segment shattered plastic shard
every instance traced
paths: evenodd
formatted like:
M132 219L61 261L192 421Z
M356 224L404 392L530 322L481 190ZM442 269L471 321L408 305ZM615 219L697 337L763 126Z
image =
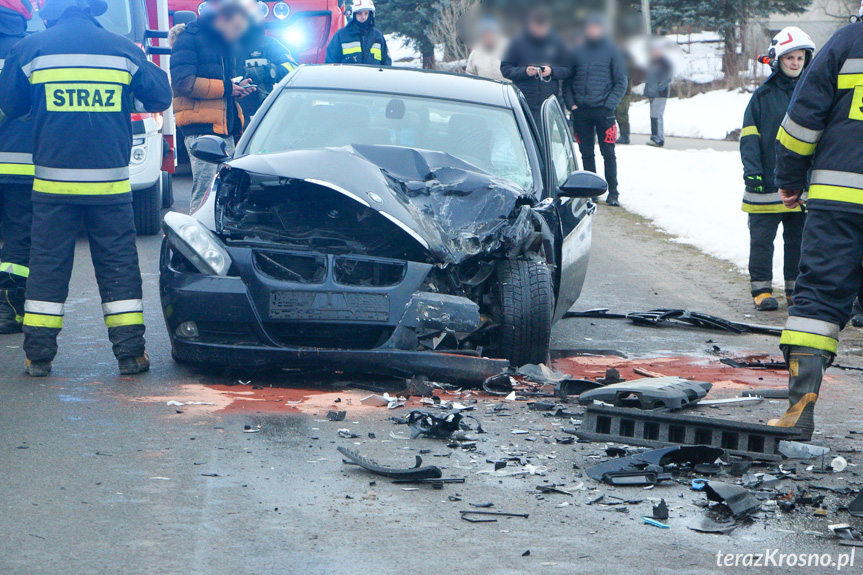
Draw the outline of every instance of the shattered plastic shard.
M740 518L745 517L757 511L760 507L759 501L746 489L740 486L714 481L710 481L705 485L704 490L709 500L719 502L724 502L730 510L734 518Z

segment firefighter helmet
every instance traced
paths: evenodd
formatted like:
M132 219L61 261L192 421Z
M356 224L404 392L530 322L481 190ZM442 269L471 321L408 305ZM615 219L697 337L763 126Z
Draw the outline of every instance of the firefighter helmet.
M351 7L352 9L352 13L356 13L360 11L367 10L373 13L375 12L375 8L374 4L372 0L353 0Z
M784 55L795 50L803 50L807 52L807 56L806 61L808 62L815 49L815 44L809 35L798 27L790 26L782 29L773 39L768 53L771 59L778 60Z

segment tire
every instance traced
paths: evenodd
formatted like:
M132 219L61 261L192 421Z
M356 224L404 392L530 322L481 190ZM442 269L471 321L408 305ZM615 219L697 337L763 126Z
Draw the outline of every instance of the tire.
M551 271L545 262L522 260L503 260L497 268L498 290L498 301L500 308L498 350L498 355L509 360L512 367L517 368L529 363L533 364L546 363L549 357L551 330L554 308L553 284Z
M173 205L174 201L173 188L173 174L162 172L162 209L170 209Z
M162 180L161 176L154 185L149 188L138 190L133 190L133 204L135 224L137 235L144 236L154 235L158 233L160 229L161 217L162 193Z

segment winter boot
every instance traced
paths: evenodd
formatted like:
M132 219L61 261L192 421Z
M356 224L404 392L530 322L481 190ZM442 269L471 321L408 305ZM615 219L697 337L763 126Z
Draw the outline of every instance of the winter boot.
M606 199L606 204L610 206L616 207L620 206L619 200L619 196L618 192L614 191L609 193Z
M631 143L630 137L629 134L624 134L622 132L616 141L616 144L623 145L627 145Z
M52 361L32 361L28 359L25 362L25 373L32 377L46 377L51 373L52 367Z
M788 365L789 375L789 407L781 418L768 421L768 425L794 428L799 431L800 438L804 441L810 441L814 430L814 407L817 400L824 373L827 368L833 361L834 355L824 350L799 346L782 346L784 356Z
M145 352L141 357L125 357L118 360L118 364L119 370L122 375L135 375L149 370L150 365L147 353Z
M24 289L0 289L0 334L5 334L18 333L22 331L24 302Z
M863 327L863 309L858 298L854 303L852 311L852 317L850 321L851 325L858 328Z
M779 308L778 301L773 297L771 293L763 293L754 297L754 304L757 311L774 311Z

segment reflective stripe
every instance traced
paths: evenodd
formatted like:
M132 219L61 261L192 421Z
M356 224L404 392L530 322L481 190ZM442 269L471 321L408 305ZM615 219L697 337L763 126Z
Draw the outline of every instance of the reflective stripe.
M835 339L819 335L788 330L787 329L782 332L780 343L782 345L790 345L808 347L830 352L836 355L838 348L838 341Z
M94 68L54 68L34 71L30 78L30 84L38 84L50 82L103 82L127 85L131 83L132 75L127 71L110 69Z
M106 315L110 315L122 313L137 312L143 312L143 303L141 299L131 299L129 300L121 300L102 304L103 314Z
M42 180L37 177L33 180L33 191L44 193L78 195L110 195L130 192L131 188L129 180L125 180L114 182L68 182L50 181Z
M128 313L105 316L105 323L108 328L135 325L143 325L143 313L138 312L136 313Z
M753 281L749 283L752 290L772 289L772 281Z
M786 114L781 124L781 126L787 134L791 135L796 139L804 142L813 144L818 142L823 134L823 130L816 130L807 128L795 122Z
M817 144L815 143L807 143L792 136L782 127L780 127L778 132L777 139L783 146L791 151L803 156L806 156L814 154Z
M64 314L64 303L47 302L35 300L25 300L24 310L27 312L38 314L61 316Z
M857 204L863 204L863 190L856 188L838 186L820 185L811 185L809 189L809 200L822 200L833 201Z
M863 59L857 58L849 58L844 62L837 78L837 83L838 89L851 89L859 85L863 84Z
M8 262L3 262L5 263L0 263L0 272L6 272L10 274L25 278L29 277L29 268L25 266Z
M342 43L342 51L343 55L347 55L357 53L361 53L362 49L360 42L353 42L349 43Z
M115 56L92 54L56 54L52 55L38 56L21 68L25 75L29 78L34 71L55 68L107 68L125 71L133 75L138 72L138 66L131 60L124 56Z
M290 72L291 72L294 70L294 66L290 63L288 62L286 62L281 65L284 67Z
M833 186L839 186L855 188L863 190L863 174L842 171L817 169L812 171L811 178L811 184L821 184Z
M23 326L48 328L55 329L61 329L63 325L63 316L41 315L39 314L25 313L23 321Z
M848 58L843 64L841 68L839 73L842 74L863 73L863 59L859 58Z
M374 58L378 60L382 60L382 51L380 43L375 43L370 47L370 52Z
M23 164L33 164L32 155L28 153L6 152L0 152L0 162L4 163Z
M743 202L741 208L742 212L753 214L769 214L798 212L802 211L799 206L792 209L787 208L781 203L759 204L752 204Z
M761 136L757 126L752 126L746 126L742 128L740 135L741 139L743 137L754 135L755 136Z
M750 204L754 204L758 205L782 203L781 197L779 196L778 192L770 193L759 193L744 191L744 202Z
M0 163L0 174L11 175L34 176L34 165Z
M0 70L1 72L5 64L5 59L0 59Z
M795 316L789 316L785 325L785 329L790 331L803 332L826 337L831 338L835 340L839 338L840 329L839 325L824 321L810 318Z
M45 180L51 180L61 182L114 182L129 179L129 168L126 166L116 168L94 169L78 169L54 168L42 166L36 166L35 171L36 177Z
M785 290L788 291L792 291L795 289L796 285L796 281L785 281Z

